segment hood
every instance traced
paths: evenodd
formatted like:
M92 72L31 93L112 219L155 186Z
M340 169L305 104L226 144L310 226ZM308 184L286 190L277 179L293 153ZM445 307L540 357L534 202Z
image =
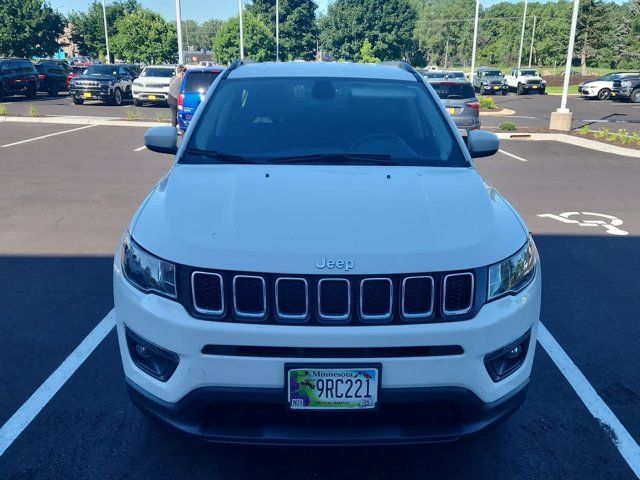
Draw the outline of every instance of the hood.
M109 81L109 82L115 80L115 77L108 75L85 75L81 74L74 77L77 80L90 80L102 82Z
M164 84L168 86L171 82L171 78L167 77L136 77L136 82L144 85L145 84L153 83L158 84Z
M488 81L493 82L498 81L502 82L504 78L503 74L499 76L484 76L480 79L483 81Z
M351 261L354 268L348 273L359 274L430 272L473 268L494 263L511 255L525 243L526 233L519 219L495 190L484 183L475 170L470 168L441 168L337 166L176 165L150 195L132 223L132 236L141 246L159 257L178 263L200 267L242 271L309 274L342 272L318 270L315 265L323 259Z

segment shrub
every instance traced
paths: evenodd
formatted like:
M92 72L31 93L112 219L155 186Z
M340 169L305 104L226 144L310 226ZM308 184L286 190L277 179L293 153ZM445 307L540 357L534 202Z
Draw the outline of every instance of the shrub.
M484 96L479 96L479 101L481 110L482 109L487 109L491 110L497 108L494 100L492 97Z
M594 133L594 137L598 139L600 139L607 138L610 134L610 132L608 128L606 127L604 127Z
M577 130L577 133L581 135L585 136L589 134L589 127L588 125L584 125L584 126Z
M143 116L142 112L139 109L133 108L127 111L128 120L132 121L141 120L142 120Z
M30 117L36 117L40 116L38 109L34 106L33 105L29 107L27 111L27 115Z
M8 114L8 112L6 104L0 104L0 116L7 116Z
M504 131L513 131L517 130L517 128L516 124L510 121L505 121L507 122L503 122L499 127L499 130Z

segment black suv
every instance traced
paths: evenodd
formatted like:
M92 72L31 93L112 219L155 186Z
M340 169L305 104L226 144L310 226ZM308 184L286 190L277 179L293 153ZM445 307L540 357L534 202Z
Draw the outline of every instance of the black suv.
M35 66L38 73L39 86L38 90L46 92L51 96L57 96L60 91L67 91L67 86L66 82L68 73L64 68L53 63L40 63Z
M94 64L88 66L81 75L72 78L70 86L70 93L74 104L79 105L83 104L87 100L99 100L114 105L121 105L124 99L132 98L132 93L131 89L133 81L138 76L131 66L118 64Z
M618 101L630 101L634 103L640 103L640 74L626 77L622 78L617 78L613 80L613 86L611 94L611 100Z
M24 59L0 59L0 100L9 95L25 95L29 98L33 98L36 96L38 87L38 78L36 70L31 61Z

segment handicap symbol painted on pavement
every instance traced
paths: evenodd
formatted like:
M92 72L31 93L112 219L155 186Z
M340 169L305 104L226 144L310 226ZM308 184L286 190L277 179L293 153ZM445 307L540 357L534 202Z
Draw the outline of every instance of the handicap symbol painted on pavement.
M612 215L590 212L565 212L558 214L538 214L537 217L550 218L565 223L572 224L576 224L582 227L601 227L605 229L608 234L620 236L628 235L628 232L617 228L624 223L622 220ZM599 217L599 219L589 218L584 217Z

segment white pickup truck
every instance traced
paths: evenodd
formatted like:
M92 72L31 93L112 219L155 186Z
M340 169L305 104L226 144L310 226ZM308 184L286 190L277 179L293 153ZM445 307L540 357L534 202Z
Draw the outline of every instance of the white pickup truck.
M541 78L536 69L513 69L510 75L505 75L504 80L510 91L514 91L519 95L531 92L537 92L544 95L546 87L546 81Z

